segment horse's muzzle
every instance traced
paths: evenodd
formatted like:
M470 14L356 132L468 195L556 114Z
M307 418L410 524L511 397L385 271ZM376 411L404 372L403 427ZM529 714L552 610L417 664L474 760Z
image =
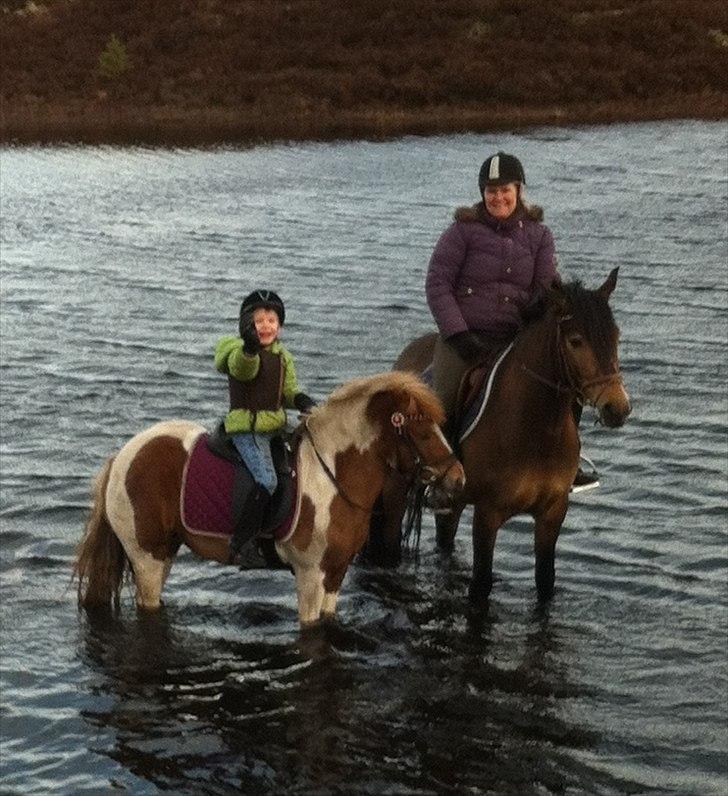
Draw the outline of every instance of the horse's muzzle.
M443 506L451 504L454 498L458 496L464 490L465 482L465 473L462 464L456 459L443 476L434 483L430 490L430 500L437 506Z
M632 410L629 400L621 402L607 402L599 408L599 416L602 423L609 428L617 428L623 426Z

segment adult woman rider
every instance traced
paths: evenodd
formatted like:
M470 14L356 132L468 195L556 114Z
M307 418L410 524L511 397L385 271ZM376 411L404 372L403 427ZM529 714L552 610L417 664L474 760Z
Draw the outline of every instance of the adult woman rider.
M535 302L558 276L553 235L543 223L543 212L540 207L527 205L524 200L525 173L520 160L511 154L498 152L485 160L480 169L478 183L482 201L471 207L456 209L454 222L442 234L433 251L426 279L427 301L440 332L433 358L434 388L442 400L448 416L452 415L461 377L474 361L503 346L513 339L522 323L524 311ZM580 470L575 480L574 491L598 486L597 478Z

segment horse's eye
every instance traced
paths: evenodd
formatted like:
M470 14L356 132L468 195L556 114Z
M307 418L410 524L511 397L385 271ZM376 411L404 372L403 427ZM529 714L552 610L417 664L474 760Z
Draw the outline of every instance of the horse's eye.
M577 335L574 335L568 338L569 345L573 348L578 348L582 346L583 340L581 336Z

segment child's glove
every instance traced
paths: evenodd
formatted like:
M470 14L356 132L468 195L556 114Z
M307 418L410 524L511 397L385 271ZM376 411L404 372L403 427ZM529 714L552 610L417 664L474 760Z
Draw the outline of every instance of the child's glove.
M249 356L254 356L258 354L262 347L254 324L250 323L243 329L242 336L244 353Z
M303 392L299 392L294 397L293 402L296 409L302 414L308 414L316 405L315 401Z

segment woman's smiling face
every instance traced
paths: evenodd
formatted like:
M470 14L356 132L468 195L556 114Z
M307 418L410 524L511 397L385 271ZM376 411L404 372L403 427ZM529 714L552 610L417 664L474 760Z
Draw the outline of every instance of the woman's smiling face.
M518 184L514 182L503 185L489 185L485 187L484 194L485 207L490 215L499 220L505 220L515 211L518 198Z

